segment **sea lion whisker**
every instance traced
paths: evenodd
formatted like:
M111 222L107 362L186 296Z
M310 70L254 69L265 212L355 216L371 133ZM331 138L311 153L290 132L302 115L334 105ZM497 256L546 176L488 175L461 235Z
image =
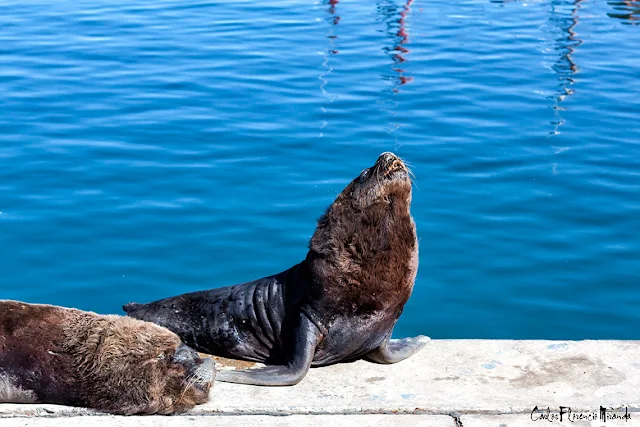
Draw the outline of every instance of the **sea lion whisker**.
M194 376L193 374L192 376L188 377L185 386L184 384L184 389L178 400L178 402L183 402L186 392L191 389L195 385Z
M410 181L415 184L417 188L416 177L416 176L412 170L413 165L409 162L399 159L402 161L409 176Z
M409 179L412 184L416 186L417 189L419 189L416 176L411 169L407 168L407 172L409 176Z

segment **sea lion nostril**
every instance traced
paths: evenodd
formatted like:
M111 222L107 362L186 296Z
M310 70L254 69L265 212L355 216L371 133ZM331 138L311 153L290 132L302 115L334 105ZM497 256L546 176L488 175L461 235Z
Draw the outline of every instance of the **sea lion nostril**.
M384 152L379 156L379 160L377 161L392 162L393 160L397 160L398 158L394 153L390 152Z
M394 172L404 170L402 171L407 171L407 169L403 162L399 159L397 159L387 165L385 172L385 176L389 175Z

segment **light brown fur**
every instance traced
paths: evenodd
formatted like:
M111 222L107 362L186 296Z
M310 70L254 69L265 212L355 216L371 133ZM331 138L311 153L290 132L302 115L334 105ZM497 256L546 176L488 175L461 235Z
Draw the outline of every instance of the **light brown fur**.
M213 376L212 367L202 362L193 351L182 347L178 336L159 326L127 317L115 316L102 316L88 312L51 306L26 304L12 301L0 301L0 372L8 391L4 397L0 391L0 401L18 401L16 391L21 390L36 396L37 401L89 407L118 414L168 414L183 411L206 401ZM176 363L177 349L189 357Z

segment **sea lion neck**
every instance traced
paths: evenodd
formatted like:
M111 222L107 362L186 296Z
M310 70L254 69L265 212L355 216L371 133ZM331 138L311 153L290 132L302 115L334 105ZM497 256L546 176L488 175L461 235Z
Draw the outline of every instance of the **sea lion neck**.
M403 200L395 200L388 203L376 203L365 209L355 209L348 204L340 203L340 196L319 220L314 234L310 242L307 260L312 276L311 296L318 313L351 313L355 310L364 314L384 311L399 312L411 293L417 269L417 255L418 247L414 222L410 214L409 205Z
M410 199L399 198L373 204L364 209L349 203L341 194L319 219L316 228L309 244L310 251L320 257L330 257L345 251L359 253L361 257L367 258L373 256L373 252L377 252L388 248L389 240L396 234L415 233L413 222L410 212L409 205Z

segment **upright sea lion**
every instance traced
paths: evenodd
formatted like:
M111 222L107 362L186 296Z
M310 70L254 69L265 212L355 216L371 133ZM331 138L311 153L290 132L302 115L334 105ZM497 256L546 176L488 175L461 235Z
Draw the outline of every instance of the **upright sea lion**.
M195 351L183 344L177 335L157 325L122 316L104 316L78 310L46 305L29 304L13 301L0 301L0 402L29 403L49 403L92 408L116 414L170 414L184 411L207 401L208 393L215 375L214 362L210 359L200 359Z
M392 153L383 153L372 167L366 169L344 189L319 220L305 260L281 273L239 285L190 293L145 304L131 303L123 306L130 316L160 324L177 333L187 343L202 352L272 364L264 368L240 371L221 371L216 378L221 381L260 385L291 385L299 382L311 366L319 366L362 357L381 363L396 363L414 354L428 341L427 337L391 339L392 330L411 294L418 266L418 247L415 225L410 213L411 183L408 169L402 161Z

